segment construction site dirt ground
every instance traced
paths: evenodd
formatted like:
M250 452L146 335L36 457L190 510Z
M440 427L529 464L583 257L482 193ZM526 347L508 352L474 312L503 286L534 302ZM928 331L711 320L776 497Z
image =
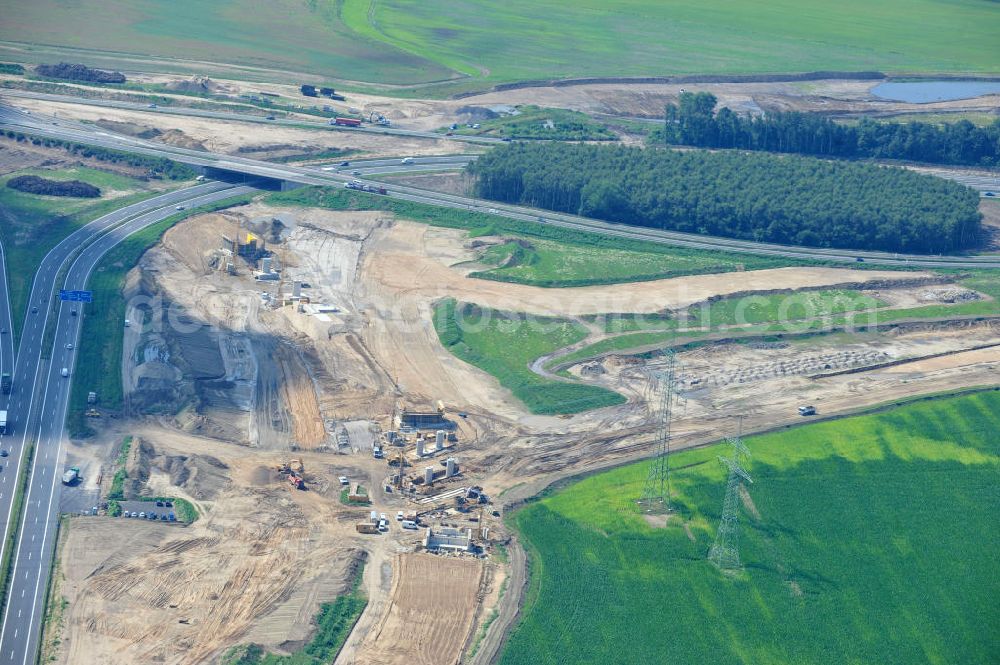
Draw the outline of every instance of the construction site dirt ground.
M403 553L395 556L393 562L394 576L387 606L361 636L359 631L360 644L348 645L337 661L360 665L457 665L469 634L474 615L468 608L477 606L485 572L483 563L472 559L415 553Z
M277 208L257 203L195 217L174 227L130 275L128 297L141 297L142 331L130 332L122 364L133 412L101 424L97 439L72 446L69 453L101 465L110 479L121 438L128 433L140 441L127 464L137 493L189 498L203 514L193 526L164 529L140 521L102 517L74 517L61 536L57 595L68 600L55 656L60 663L208 663L232 646L254 641L277 653L289 653L305 642L318 606L346 589L363 551L367 556L364 585L370 603L337 663L454 663L495 605L518 601L516 584L500 599L496 579L479 560L419 553L420 532L402 530L392 517L388 534L362 536L354 528L373 509L391 515L418 507L399 493L384 491L389 468L370 453L371 437L401 407L431 408L439 399L459 426L454 449L462 475L447 487L478 485L505 506L527 497L555 479L647 456L653 444L644 370L657 367L658 358L609 357L583 378L626 394L627 404L568 417L534 416L490 375L451 356L440 344L430 318L433 301L448 296L497 308L569 316L604 312L657 311L735 292L813 287L879 280L878 294L901 304L920 301L915 286L887 287L894 279L911 280L920 274L821 268L792 268L576 289L546 289L468 278L465 234L394 219L383 213ZM739 415L746 433L805 422L795 407L814 403L822 418L928 393L996 383L1000 367L1000 332L994 322L942 323L816 338L779 346L712 345L678 354L686 380L674 426L676 448L705 444L737 431ZM223 235L233 236L241 227L266 237L282 279L256 282L250 266L237 260L234 276L224 271ZM185 402L180 413L141 410L172 382ZM293 491L275 467L293 457L303 460L308 491ZM348 506L340 502L342 475L370 490L371 507ZM480 524L464 513L442 518L469 527L488 526L496 542L509 537L502 522L487 511ZM152 326L153 302L158 302L183 325ZM306 282L309 308L289 299L292 281Z

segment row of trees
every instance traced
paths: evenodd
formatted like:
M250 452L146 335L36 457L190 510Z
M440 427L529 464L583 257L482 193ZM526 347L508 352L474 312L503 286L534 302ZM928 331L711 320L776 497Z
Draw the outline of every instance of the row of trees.
M148 176L154 178L166 178L172 180L186 180L196 177L196 172L188 165L168 159L130 153L122 151L51 138L35 137L11 130L7 130L1 134L18 142L29 142L37 146L61 148L73 155L113 163L146 169Z
M950 252L977 246L982 235L977 193L954 182L901 169L856 162L840 162L804 157L738 152L682 152L651 148L551 143L516 143L496 148L468 166L478 196L499 201L528 205L633 225L794 245L930 253Z
M717 100L711 93L681 93L678 105L671 104L666 107L665 138L668 144L704 147L787 152L830 157L896 159L935 163L991 167L1000 166L1000 119L980 128L966 120L941 125L919 122L877 122L866 118L852 125L835 122L822 116L798 112L770 112L762 116L740 116L726 106L716 111Z

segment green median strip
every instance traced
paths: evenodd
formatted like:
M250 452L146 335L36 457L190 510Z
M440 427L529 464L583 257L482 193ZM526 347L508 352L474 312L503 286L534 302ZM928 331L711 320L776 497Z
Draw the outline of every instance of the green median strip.
M9 528L4 546L4 553L0 565L0 574L2 578L0 585L0 609L5 607L10 584L17 536L23 516L23 508L24 494L28 487L30 470L35 450L35 441L30 441L26 446L24 459L17 475L10 517Z

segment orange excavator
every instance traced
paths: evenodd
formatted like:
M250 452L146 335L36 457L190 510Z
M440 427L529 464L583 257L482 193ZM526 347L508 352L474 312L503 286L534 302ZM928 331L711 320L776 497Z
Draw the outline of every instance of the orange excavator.
M305 490L304 469L304 465L301 460L293 459L279 464L276 468L279 474L287 476L289 482L294 489Z

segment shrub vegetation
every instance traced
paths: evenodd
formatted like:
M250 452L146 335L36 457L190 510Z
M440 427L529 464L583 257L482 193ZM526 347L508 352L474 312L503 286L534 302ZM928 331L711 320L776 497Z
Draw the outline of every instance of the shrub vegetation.
M99 198L102 191L97 187L88 183L78 180L63 181L46 179L35 175L23 175L9 179L6 184L7 187L23 192L40 195L85 198Z

